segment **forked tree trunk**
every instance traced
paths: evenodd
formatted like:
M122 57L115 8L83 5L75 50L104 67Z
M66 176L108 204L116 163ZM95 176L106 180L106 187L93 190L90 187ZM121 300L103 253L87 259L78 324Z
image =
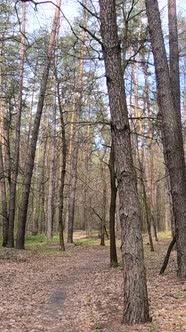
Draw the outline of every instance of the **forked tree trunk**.
M115 0L99 0L100 7L101 33L103 44L103 50L106 72L107 83L112 124L112 136L114 144L115 152L116 170L120 203L121 240L122 244L121 248L124 268L124 301L123 324L132 324L143 323L149 321L149 309L147 292L146 277L144 262L143 244L141 230L141 218L138 198L136 173L133 165L130 132L124 85L122 72L121 59L121 50L117 30Z
M178 113L172 93L171 81L170 79L162 30L159 9L157 0L145 0L149 24L151 40L155 63L155 67L157 83L158 100L162 122L162 138L164 147L165 161L167 161L167 167L169 171L171 191L173 204L173 208L176 224L177 263L178 265L178 276L182 277L186 277L186 197L186 181L185 166L183 144L182 130L179 111Z
M52 30L49 41L46 64L44 68L42 77L36 114L31 137L29 149L28 156L26 164L25 177L23 186L23 190L19 216L17 233L16 246L17 249L24 249L25 235L28 204L32 176L34 165L35 154L37 141L39 130L41 117L43 109L44 102L47 84L51 62L55 45L56 36L58 28L60 15L61 0L58 0L56 8L55 13Z

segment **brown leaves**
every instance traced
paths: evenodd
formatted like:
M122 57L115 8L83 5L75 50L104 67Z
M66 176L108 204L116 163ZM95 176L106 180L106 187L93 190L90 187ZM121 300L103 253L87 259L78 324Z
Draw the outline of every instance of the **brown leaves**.
M0 308L0 331L7 332L39 332L43 331L66 332L89 332L93 331L112 332L126 332L126 327L121 325L122 311L122 290L123 280L121 268L109 269L109 248L81 246L68 249L69 253L54 254L50 255L27 251L20 251L8 249L0 251L0 293L1 297ZM156 253L147 253L147 267L149 296L153 321L149 324L132 327L127 327L128 332L143 331L141 332L153 331L167 332L186 331L186 285L185 281L177 279L175 271L175 253L172 253L171 260L166 275L159 276L159 269L168 241L162 240L157 246Z

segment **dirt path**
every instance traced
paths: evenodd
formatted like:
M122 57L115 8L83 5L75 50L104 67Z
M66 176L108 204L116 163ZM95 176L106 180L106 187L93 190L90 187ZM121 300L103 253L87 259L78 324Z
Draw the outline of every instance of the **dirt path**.
M149 253L149 249L146 245L146 258L148 269L148 284L153 322L144 326L126 328L120 324L122 315L122 273L121 268L109 269L109 249L96 246L78 246L69 250L65 254L57 253L40 254L28 251L20 252L13 250L8 250L0 254L0 332L38 332L42 331L61 332L90 332L94 331L111 332L132 332L139 331L182 332L186 331L186 282L178 280L173 272L175 261L174 254L166 276L158 276L162 257L163 247L167 245L168 241L162 240L160 249L156 248L156 253Z

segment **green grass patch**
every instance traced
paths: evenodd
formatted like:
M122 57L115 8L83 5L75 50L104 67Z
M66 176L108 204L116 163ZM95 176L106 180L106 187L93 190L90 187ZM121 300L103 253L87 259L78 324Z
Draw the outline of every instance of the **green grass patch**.
M26 244L35 244L48 243L48 242L47 238L45 234L38 234L36 235L27 235L25 241ZM51 243L58 243L59 241L59 236L56 234L55 234L52 239Z
M92 246L99 245L100 239L99 241L98 237L87 237L89 238L84 238L78 239L74 241L75 244L80 245Z
M160 332L159 328L158 327L156 322L151 322L149 325L149 329L150 327L151 331Z
M163 232L159 232L158 234L158 238L160 239L164 239L171 238L171 231L167 231Z
M74 241L75 246L76 245L92 246L98 246L100 245L100 241L102 241L96 236L91 236L93 237L89 237L77 239ZM110 244L109 240L107 239L105 239L105 247L109 246Z
M35 244L46 243L47 241L47 239L45 235L43 234L40 234L36 235L27 235L25 241L26 244Z
M59 237L56 233L53 237L52 241L50 242L48 241L46 236L45 234L41 234L33 235L28 234L25 239L25 249L30 250L36 252L48 254L52 254L60 252L59 250L56 250L56 247L52 248L52 245L57 245L59 242Z
M177 299L178 298L182 298L186 297L186 289L182 290L179 290L176 294Z

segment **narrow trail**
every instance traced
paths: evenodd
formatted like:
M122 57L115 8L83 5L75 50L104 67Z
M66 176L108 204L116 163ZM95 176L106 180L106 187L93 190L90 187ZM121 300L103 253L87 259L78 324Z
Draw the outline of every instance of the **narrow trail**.
M57 250L52 253L42 253L27 251L6 250L0 253L0 332L38 332L42 331L61 332L132 332L139 331L148 332L152 331L161 332L186 332L186 282L177 279L174 271L175 267L175 254L172 255L170 264L167 273L163 276L158 275L159 270L168 241L162 240L160 245L158 244L155 253L150 253L148 245L146 245L146 257L149 295L153 322L143 326L127 327L121 326L122 310L122 268L109 269L109 249L98 246L78 246L71 248L65 253L61 253Z
M52 255L46 255L26 252L8 251L9 253L5 259L1 260L0 269L0 290L1 294L0 313L1 318L0 323L0 331L5 332L34 332L46 331L83 332L93 331L104 325L104 321L108 321L108 315L118 308L118 297L110 298L111 305L109 305L109 296L113 294L109 286L120 289L122 282L121 273L119 269L110 274L109 263L109 252L108 248L94 247L88 247L84 248L77 246L64 254ZM121 279L118 283L118 275Z

